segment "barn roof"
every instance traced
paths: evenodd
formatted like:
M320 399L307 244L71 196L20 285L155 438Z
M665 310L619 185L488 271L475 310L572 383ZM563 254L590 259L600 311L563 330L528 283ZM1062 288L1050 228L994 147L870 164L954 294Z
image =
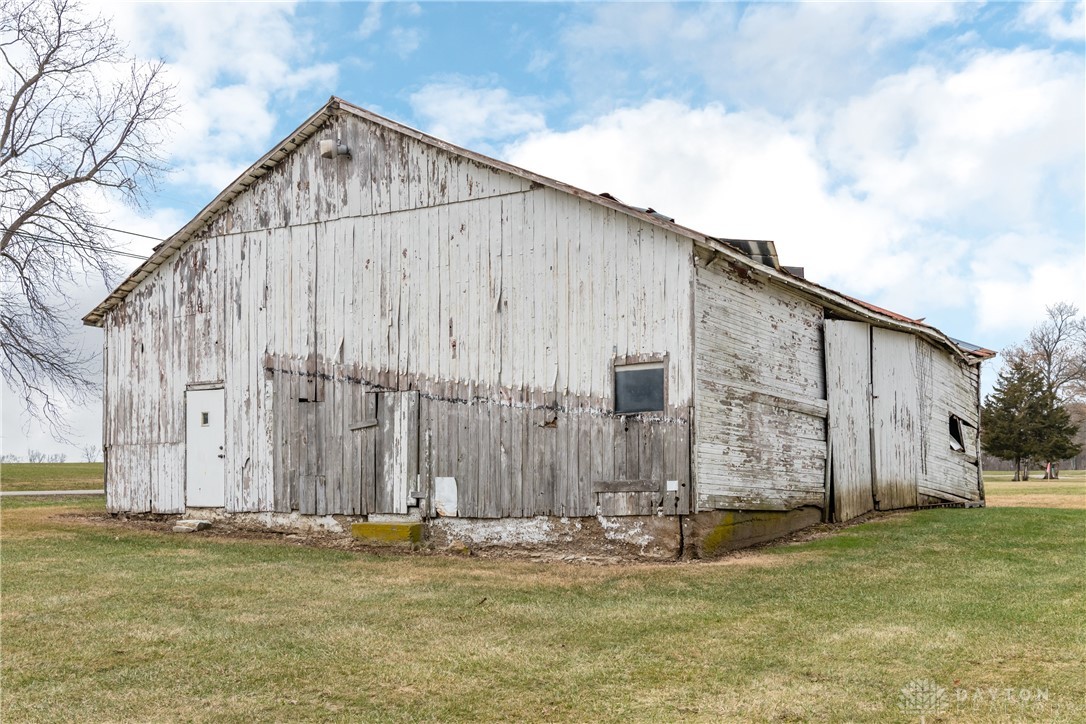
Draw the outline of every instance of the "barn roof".
M772 242L719 239L683 226L651 208L640 208L623 203L607 193L596 194L457 146L332 96L327 103L272 149L246 170L184 226L155 248L151 256L138 267L110 294L82 319L86 326L102 326L105 315L197 233L225 211L231 202L317 132L338 111L349 113L375 124L453 154L468 158L478 163L616 210L691 239L700 246L819 303L841 315L920 335L972 362L995 355L990 350L954 340L935 328L855 299L791 274L775 263L776 255Z

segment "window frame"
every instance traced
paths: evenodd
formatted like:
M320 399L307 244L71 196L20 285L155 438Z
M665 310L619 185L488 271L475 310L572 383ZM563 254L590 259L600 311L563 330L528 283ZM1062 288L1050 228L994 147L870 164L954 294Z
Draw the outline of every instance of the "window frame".
M616 356L611 360L610 371L611 375L612 411L614 415L623 417L640 416L665 415L669 407L669 354L651 354ZM618 411L618 376L622 370L631 368L636 369L663 369L662 390L662 408L658 410L626 411Z
M973 455L968 449L967 438L965 432L966 427L974 427L960 416L950 411L948 422L948 434L950 437L950 449L954 452L966 455ZM953 434L956 428L957 435Z

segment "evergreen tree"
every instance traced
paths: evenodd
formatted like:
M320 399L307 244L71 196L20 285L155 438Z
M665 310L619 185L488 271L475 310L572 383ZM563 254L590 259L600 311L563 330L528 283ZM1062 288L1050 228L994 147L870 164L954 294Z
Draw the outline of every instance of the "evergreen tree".
M1047 407L1043 417L1040 432L1041 436L1038 448L1038 460L1049 461L1050 470L1046 470L1045 478L1058 478L1059 461L1074 457L1081 451L1081 445L1075 441L1079 426L1073 422L1067 409L1057 403L1054 396L1049 393L1046 397Z
M1015 462L1015 480L1023 479L1023 464L1027 467L1024 478L1028 480L1028 464L1034 460L1057 460L1075 455L1079 448L1072 440L1077 429L1064 408L1058 404L1055 396L1038 370L1020 360L1014 360L1000 373L992 393L986 397L982 409L981 444L984 451L990 455Z

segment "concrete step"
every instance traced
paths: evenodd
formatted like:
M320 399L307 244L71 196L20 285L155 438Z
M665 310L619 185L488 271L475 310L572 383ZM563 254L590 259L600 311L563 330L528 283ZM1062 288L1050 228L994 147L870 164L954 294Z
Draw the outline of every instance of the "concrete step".
M206 529L211 527L211 522L206 520L186 519L175 521L172 531L178 533L190 533Z

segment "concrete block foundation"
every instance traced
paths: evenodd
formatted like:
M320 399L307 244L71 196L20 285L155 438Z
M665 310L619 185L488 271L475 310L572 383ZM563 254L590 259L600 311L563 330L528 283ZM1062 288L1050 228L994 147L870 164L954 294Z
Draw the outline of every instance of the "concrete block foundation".
M209 521L302 534L349 535L368 544L419 546L459 553L477 551L538 553L543 552L588 556L661 560L684 558L714 558L748 546L765 543L821 522L822 512L818 507L805 507L788 511L705 511L690 515L614 516L575 517L539 516L528 518L476 518L442 517L423 519L417 513L411 516L370 516L366 519L279 513L227 513L220 509L190 509L188 513Z
M687 547L687 555L699 558L713 558L741 548L768 542L821 522L823 512L818 508L809 506L787 511L705 511L686 517L684 524L684 535Z

